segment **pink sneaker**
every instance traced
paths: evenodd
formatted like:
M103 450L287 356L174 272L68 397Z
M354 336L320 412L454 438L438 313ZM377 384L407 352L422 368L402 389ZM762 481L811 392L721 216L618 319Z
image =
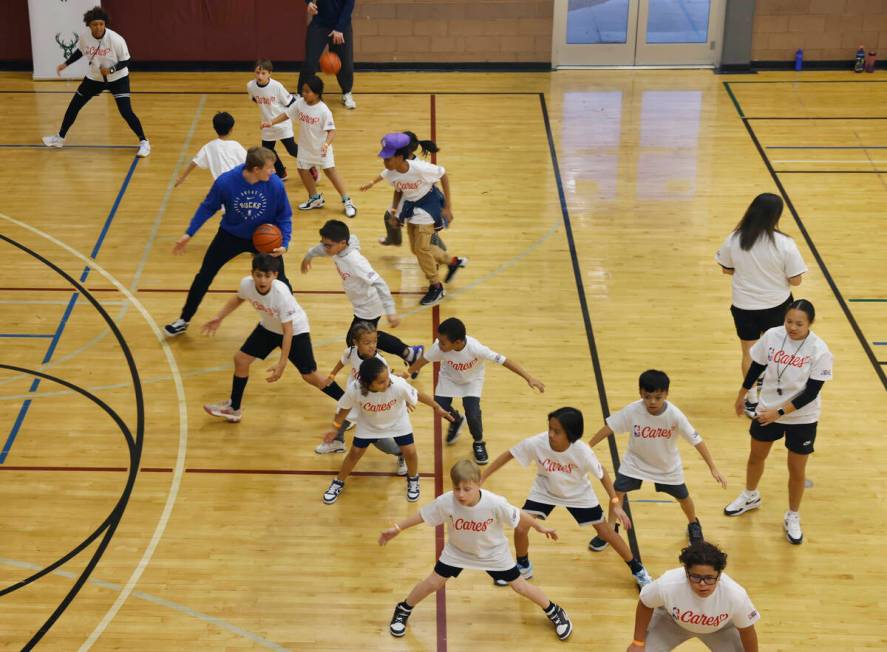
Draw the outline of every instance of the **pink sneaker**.
M216 404L208 404L204 405L204 410L209 414L216 417L222 418L231 423L236 423L240 421L242 417L242 408L237 410L231 409L231 400L226 400L225 402Z

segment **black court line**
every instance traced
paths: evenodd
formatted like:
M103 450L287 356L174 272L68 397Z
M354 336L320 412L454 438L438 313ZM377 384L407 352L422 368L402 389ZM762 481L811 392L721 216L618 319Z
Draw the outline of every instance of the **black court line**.
M362 91L357 95L413 95L426 96L431 94L438 95L500 95L537 96L539 92L526 91L421 91ZM244 95L244 91L172 91L156 90L152 91L130 91L134 95ZM71 90L0 90L0 94L61 94L70 95L77 89ZM337 96L343 94L339 92L324 92L324 95L330 95Z
M792 80L740 80L729 82L731 84L776 84L785 83L796 84L800 83L817 84L842 84L853 83L857 84L862 83L887 83L886 79L859 79L837 80L809 80L796 79Z
M750 123L750 119L745 117L741 107L730 89L730 82L722 82L724 86L737 108L739 116L779 192L792 215L798 228L851 327L874 369L885 390L887 390L887 375L877 359L871 346L865 337L850 308L837 285L783 184L778 173L774 168Z
M22 649L31 650L45 635L71 604L101 559L116 531L125 511L137 477L144 441L145 414L144 399L139 373L129 346L118 326L97 299L78 281L48 259L20 243L1 233L0 238L44 264L74 287L92 304L114 335L126 360L132 380L136 412L136 434L133 442L130 434L127 438L130 460L129 471L126 483L117 504L103 524L85 541L73 551L42 571L22 581L22 585L30 583L61 565L84 549L104 531L94 553L72 587L49 617ZM54 379L40 372L29 372L50 379ZM78 390L72 384L71 389Z
M565 193L559 167L556 150L544 93L538 93L539 99L548 142L552 166L555 178L570 256L573 273L593 367L601 408L605 420L610 414L601 365L586 297L582 273L580 269ZM632 521L633 527L627 530L630 548L636 559L641 560L636 534L636 523L632 517L628 494L624 498L623 509ZM618 472L620 464L619 452L614 435L609 435L608 443L614 470Z
M860 120L887 120L887 116L742 116L747 120L770 121L791 121L814 120L841 120L845 121Z
M882 174L887 173L887 170L774 170L778 174Z

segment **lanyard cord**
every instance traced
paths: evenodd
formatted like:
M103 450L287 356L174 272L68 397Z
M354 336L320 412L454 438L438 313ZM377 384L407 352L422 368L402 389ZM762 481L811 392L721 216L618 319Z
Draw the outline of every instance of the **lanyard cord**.
M780 372L779 366L779 362L776 363L777 377L777 386L781 386L781 378L787 368L791 364L786 363ZM796 356L804 345L809 337L809 330L807 335L796 350L792 355L792 357ZM785 351L785 344L788 336L787 333L784 337L783 342L780 347L783 352Z

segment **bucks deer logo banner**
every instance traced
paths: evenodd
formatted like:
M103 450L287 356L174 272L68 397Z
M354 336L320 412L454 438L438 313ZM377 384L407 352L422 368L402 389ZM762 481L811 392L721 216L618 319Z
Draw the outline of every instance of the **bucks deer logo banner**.
M65 69L59 77L56 72L56 68L74 53L78 46L79 34L87 29L82 22L83 13L100 3L95 0L28 0L31 37L34 79L81 79L87 72L87 61L85 57Z

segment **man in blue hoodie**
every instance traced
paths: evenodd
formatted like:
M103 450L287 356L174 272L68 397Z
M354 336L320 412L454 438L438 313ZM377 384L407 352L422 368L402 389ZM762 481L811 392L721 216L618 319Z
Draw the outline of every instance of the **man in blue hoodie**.
M292 210L283 183L274 173L275 152L263 147L255 147L248 149L245 163L217 177L206 197L197 209L184 235L178 239L173 249L173 255L183 255L189 241L206 221L224 207L218 231L207 249L200 269L191 284L186 301L179 318L164 327L167 336L176 336L184 333L217 273L231 259L245 252L258 253L252 242L253 231L261 224L267 223L276 225L282 233L282 245L270 253L275 256L282 256L288 249L292 232ZM281 265L278 279L291 288L281 260Z
M353 37L351 16L354 8L355 0L306 0L307 14L311 19L306 34L305 55L300 73L296 92L301 94L304 83L318 72L319 57L328 43L329 50L339 56L342 65L336 76L342 91L342 103L348 109L357 108L352 93L354 68L353 61Z

